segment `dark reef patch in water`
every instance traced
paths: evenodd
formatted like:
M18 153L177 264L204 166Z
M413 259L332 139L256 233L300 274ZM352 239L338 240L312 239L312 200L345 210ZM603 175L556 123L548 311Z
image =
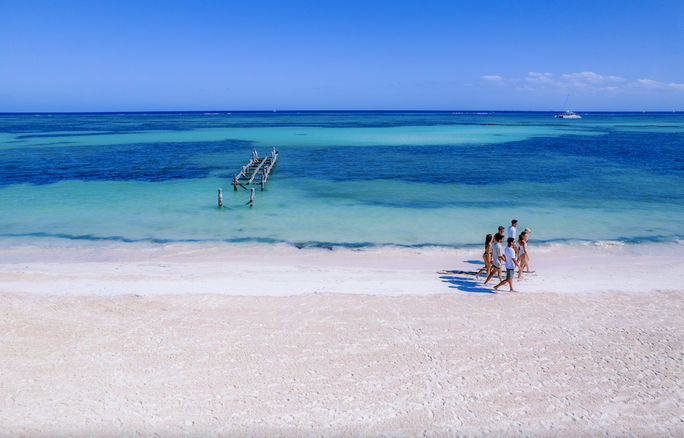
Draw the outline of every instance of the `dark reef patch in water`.
M386 180L437 184L452 183L468 185L500 184L511 181L522 183L554 183L580 177L588 185L594 185L600 198L632 196L639 197L639 193L620 193L620 186L600 186L620 177L621 167L658 174L681 176L684 172L684 159L681 153L684 134L668 133L628 133L618 131L599 136L579 136L541 137L520 141L494 144L426 146L422 145L387 146L280 147L281 156L273 177L315 181L361 181ZM100 181L109 180L164 181L176 179L203 178L213 173L229 179L249 158L253 146L251 142L238 140L207 142L169 142L92 146L59 146L0 149L0 185L25 183L47 184L65 180ZM572 194L557 193L558 197ZM332 189L330 197L337 196Z
M215 142L187 142L173 143L169 142L95 146L60 146L0 149L0 186L19 183L48 184L64 180L101 181L164 181L178 179L203 178L213 172L228 169L236 171L250 155L251 143L237 140L228 140ZM225 160L201 160L202 155L221 153Z

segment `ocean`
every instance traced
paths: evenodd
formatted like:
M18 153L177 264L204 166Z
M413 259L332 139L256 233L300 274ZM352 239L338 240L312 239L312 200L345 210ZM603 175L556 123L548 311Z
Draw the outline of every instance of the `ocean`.
M567 243L637 245L645 243L681 244L684 224L684 113L581 113L581 120L556 119L547 112L225 112L196 113L0 114L0 246L62 246L110 243L161 245L173 243L215 242L294 245L298 247L469 247L482 244L485 235L518 218L519 229L532 228L530 244ZM275 146L280 156L263 193L257 189L254 207L247 206L249 191L232 191L231 180L253 153L266 154ZM225 208L217 208L217 188L223 188Z

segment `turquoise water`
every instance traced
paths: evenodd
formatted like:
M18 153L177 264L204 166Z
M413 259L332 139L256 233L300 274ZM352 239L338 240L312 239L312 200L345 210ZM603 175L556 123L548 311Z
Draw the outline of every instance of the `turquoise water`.
M633 243L681 241L684 224L684 114L587 113L579 120L561 120L548 113L299 113L222 113L203 113L0 115L0 245L55 244L78 241L133 242L242 241L316 246L425 245L463 246L481 243L483 236L517 217L520 228L531 227L534 242L619 240ZM263 156L275 145L281 153L265 192L257 191L255 207L247 208L248 192L231 190L230 179L249 158L254 148ZM225 209L217 209L216 189L223 186Z

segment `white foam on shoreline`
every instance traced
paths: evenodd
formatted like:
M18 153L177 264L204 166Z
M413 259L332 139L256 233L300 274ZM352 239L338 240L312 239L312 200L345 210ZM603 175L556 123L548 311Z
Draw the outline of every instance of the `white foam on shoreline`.
M267 243L253 241L239 242L217 241L200 241L154 242L150 241L128 242L109 240L79 240L56 238L43 238L34 240L18 239L0 239L0 253L3 257L0 263L13 263L15 259L24 259L28 261L48 260L58 262L91 261L99 260L120 261L158 256L183 259L191 255L196 258L205 259L221 258L227 254L238 251L253 255L265 254L286 256L303 252L340 253L396 255L406 255L452 256L460 254L469 254L480 250L480 245L455 246L435 245L346 245L331 243L313 243L294 244L285 242ZM662 254L663 252L674 255L684 254L684 240L675 239L670 241L648 241L636 243L617 240L577 240L542 242L530 241L530 245L536 253L548 253L563 252L597 254L611 254L618 250L630 254Z

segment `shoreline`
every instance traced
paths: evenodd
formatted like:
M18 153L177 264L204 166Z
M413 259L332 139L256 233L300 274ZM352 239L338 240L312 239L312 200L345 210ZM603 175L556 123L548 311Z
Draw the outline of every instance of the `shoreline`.
M15 246L0 249L0 292L45 295L121 295L130 294L153 295L211 293L239 296L286 296L313 293L349 293L375 295L428 295L448 293L488 293L489 289L467 272L477 271L482 266L481 249L432 247L423 248L381 247L362 249L298 248L286 245L183 244L163 245L141 244L108 244L104 245L44 246ZM616 245L562 245L530 246L532 268L536 273L514 281L516 289L528 293L582 294L616 291L639 293L668 290L680 290L684 280L684 244ZM458 273L437 274L445 270Z

